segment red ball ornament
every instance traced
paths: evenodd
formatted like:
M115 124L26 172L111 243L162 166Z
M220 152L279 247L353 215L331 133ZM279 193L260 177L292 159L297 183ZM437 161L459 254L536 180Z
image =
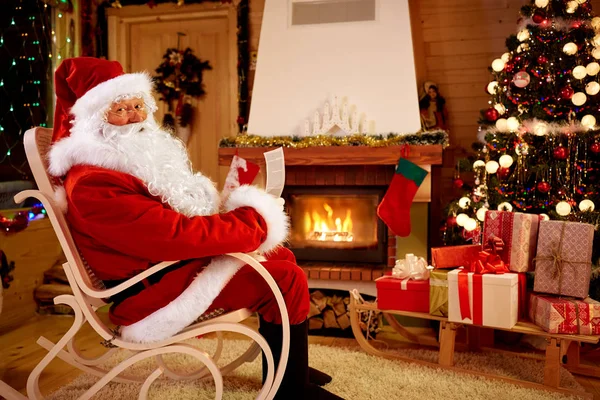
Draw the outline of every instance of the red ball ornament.
M541 56L538 56L537 60L538 64L546 64L548 61L547 57L543 55L539 55Z
M590 146L590 151L595 154L599 154L600 152L600 143L598 142L594 143Z
M499 117L499 112L494 108L490 108L486 110L484 114L486 119L491 122L492 122L496 121Z
M453 185L454 187L459 189L463 187L464 183L463 179L457 178L455 180L454 178Z
M565 147L561 146L558 147L553 150L553 155L555 159L559 160L563 160L567 159L568 155L568 151Z
M513 72L515 67L514 64L510 63L506 63L505 66L504 71L507 73L511 73Z
M532 18L533 22L537 24L541 24L544 21L545 17L545 13L540 10L537 10L534 14Z
M559 94L562 99L567 100L571 99L574 94L574 91L572 87L568 86L567 86L560 89Z
M455 216L449 216L446 221L447 226L453 227L457 225L456 218Z
M497 174L498 178L502 180L507 178L510 174L510 168L507 168L501 167L497 170Z
M542 193L547 193L550 191L551 187L549 183L545 181L544 181L537 183L537 190Z
M236 122L240 125L244 124L245 122L245 118L242 116L238 116Z

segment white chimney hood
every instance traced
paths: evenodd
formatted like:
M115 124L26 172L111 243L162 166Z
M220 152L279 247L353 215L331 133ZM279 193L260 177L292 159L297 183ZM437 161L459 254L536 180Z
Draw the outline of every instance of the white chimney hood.
M325 108L342 110L345 103L348 112L358 118L363 133L414 133L420 129L420 121L408 0L266 0L261 31L256 72L248 128L248 133L264 136L296 135L312 134L316 112L323 116ZM340 103L334 108L334 98Z

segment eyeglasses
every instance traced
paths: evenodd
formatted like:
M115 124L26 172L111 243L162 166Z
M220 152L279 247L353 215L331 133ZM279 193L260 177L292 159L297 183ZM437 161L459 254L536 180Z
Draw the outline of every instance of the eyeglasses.
M145 105L142 102L141 104L137 104L132 107L130 106L120 106L113 110L109 110L108 113L112 114L120 118L124 118L129 116L129 113L135 113L145 116L147 112Z

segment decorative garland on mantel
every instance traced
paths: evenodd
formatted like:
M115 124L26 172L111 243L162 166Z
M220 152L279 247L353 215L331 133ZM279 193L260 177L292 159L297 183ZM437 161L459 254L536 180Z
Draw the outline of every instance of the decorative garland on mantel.
M242 147L275 147L304 148L318 146L352 146L383 147L407 144L410 145L442 145L445 149L449 144L448 132L441 130L433 131L419 132L411 134L401 134L395 133L372 135L356 134L345 136L317 135L311 136L282 136L266 137L255 135L244 134L229 138L223 138L218 145L223 148Z

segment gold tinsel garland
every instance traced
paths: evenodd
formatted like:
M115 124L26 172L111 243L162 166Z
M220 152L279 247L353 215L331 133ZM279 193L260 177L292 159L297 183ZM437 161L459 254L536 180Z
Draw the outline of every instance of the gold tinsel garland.
M267 137L255 135L244 134L231 138L223 138L218 146L222 147L277 147L302 148L318 146L352 146L383 147L407 144L412 145L441 145L445 148L449 143L447 131L434 131L420 132L412 134L391 134L372 135L356 134L344 136L319 135L302 137L296 136L281 136Z

